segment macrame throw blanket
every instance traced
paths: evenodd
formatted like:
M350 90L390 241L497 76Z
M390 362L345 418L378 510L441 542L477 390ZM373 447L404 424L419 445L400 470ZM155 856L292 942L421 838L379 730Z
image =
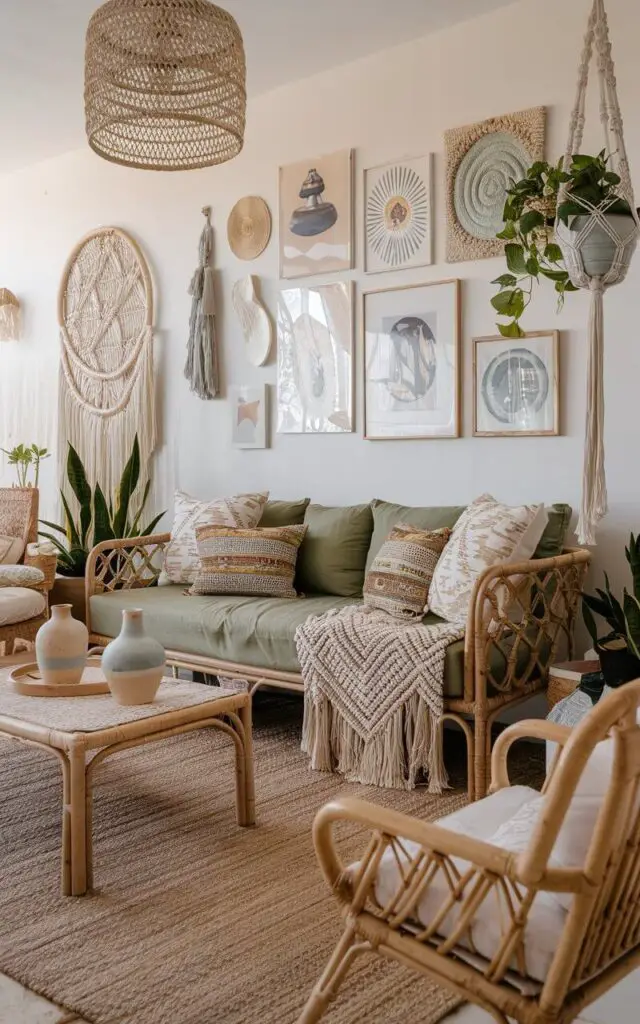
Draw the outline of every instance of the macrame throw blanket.
M438 793L448 784L443 760L440 721L443 711L443 687L446 647L464 636L464 629L457 624L442 623L427 626L396 621L382 612L350 606L307 619L296 631L296 645L305 686L302 750L310 756L312 769L340 772L350 781L391 788L413 789L421 772L427 774L429 792Z

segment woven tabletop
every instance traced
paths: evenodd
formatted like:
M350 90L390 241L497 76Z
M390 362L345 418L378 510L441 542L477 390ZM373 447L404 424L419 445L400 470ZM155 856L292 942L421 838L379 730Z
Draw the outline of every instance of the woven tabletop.
M246 693L240 690L220 689L202 684L175 680L167 677L163 680L153 703L147 705L123 706L116 704L110 694L84 697L39 697L25 696L14 692L9 681L10 669L0 669L0 718L9 718L67 733L100 731L191 707L212 703L238 696L246 697Z

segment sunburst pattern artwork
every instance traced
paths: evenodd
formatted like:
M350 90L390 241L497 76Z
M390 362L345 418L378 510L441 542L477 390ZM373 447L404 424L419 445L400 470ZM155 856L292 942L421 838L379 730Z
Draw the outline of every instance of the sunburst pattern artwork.
M409 267L429 265L432 261L431 216L431 157L421 157L365 170L365 268L368 273L396 270Z

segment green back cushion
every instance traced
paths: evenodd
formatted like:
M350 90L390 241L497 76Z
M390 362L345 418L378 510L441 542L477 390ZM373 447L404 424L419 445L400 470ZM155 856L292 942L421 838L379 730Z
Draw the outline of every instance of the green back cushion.
M271 500L266 503L259 525L261 527L278 527L303 524L306 510L310 502L309 497L298 501L289 501Z
M363 587L367 554L370 545L373 526L371 505L332 508L310 503L306 511L304 521L307 526L307 532L299 553L295 587L301 593L319 593L347 597L361 597Z
M435 530L445 527L452 528L464 510L466 506L438 507L408 507L376 499L372 502L373 532L366 562L366 571L368 571L375 557L395 525L401 521L425 530Z
M570 505L558 503L547 508L548 514L548 523L533 556L536 559L555 557L561 553L564 545L566 533L568 529L572 514L572 509Z

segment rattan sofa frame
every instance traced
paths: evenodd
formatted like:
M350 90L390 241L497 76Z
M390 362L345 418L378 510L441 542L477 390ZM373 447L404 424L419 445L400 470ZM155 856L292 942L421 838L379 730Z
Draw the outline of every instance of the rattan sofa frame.
M492 761L492 793L509 786L507 755L514 741L530 737L559 745L544 786L545 803L524 853L512 853L484 841L358 799L344 798L328 803L315 818L314 833L315 848L326 881L341 906L345 925L342 937L297 1024L318 1024L357 955L370 952L412 968L483 1008L498 1024L508 1024L508 1017L522 1024L569 1024L588 1006L640 964L640 728L636 719L640 698L640 680L622 687L603 699L575 729L537 720L520 722L504 731L494 745ZM614 741L611 776L581 867L551 867L550 858L580 776L597 743L609 736ZM574 894L543 983L527 975L527 922L535 894L542 891ZM504 911L492 961L473 953L473 922L484 899L500 897ZM345 821L363 830L363 857L350 869L340 861L334 837L334 824ZM375 883L381 858L389 849L402 865L397 892L385 907L376 902ZM451 887L428 926L417 920L415 910L439 870L447 872ZM459 915L445 939L437 929L455 906ZM406 839L420 845L417 853L407 850Z
M460 699L446 699L443 719L455 722L465 735L468 757L468 792L471 800L485 795L489 776L491 749L491 727L499 714L547 688L547 670L560 650L572 657L574 622L591 553L581 549L570 549L557 557L493 567L482 574L476 583L469 611L465 640L464 693ZM164 550L171 536L167 533L152 536L105 542L96 546L89 555L86 573L86 604L90 643L103 646L113 638L97 633L91 625L91 596L119 589L143 588L157 584ZM249 682L254 689L264 685L303 693L301 674L222 661L177 650L167 650L167 661L173 666ZM503 671L495 674L490 663L496 648L503 654Z

